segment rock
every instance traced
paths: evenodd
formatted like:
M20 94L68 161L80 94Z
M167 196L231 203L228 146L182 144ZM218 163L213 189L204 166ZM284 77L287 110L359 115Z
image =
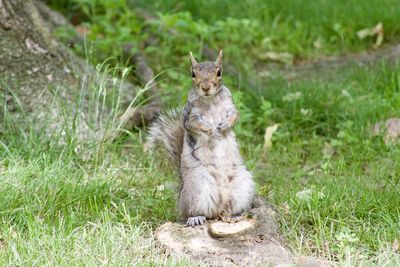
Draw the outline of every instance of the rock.
M252 218L248 219L243 219L236 222L227 222L209 221L204 225L198 226L193 228L187 227L182 223L176 223L168 222L160 226L157 230L155 234L156 241L169 255L177 257L182 256L189 256L190 258L203 264L209 264L213 266L249 266L259 265L264 266L275 265L320 266L329 266L328 264L320 260L307 257L298 257L289 252L285 247L283 240L278 233L278 225L276 219L277 215L273 208L269 205L261 198L257 196L252 209L248 212Z

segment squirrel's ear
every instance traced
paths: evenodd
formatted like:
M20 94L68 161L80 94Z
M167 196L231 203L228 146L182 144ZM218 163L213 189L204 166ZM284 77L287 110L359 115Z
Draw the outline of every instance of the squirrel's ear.
M222 67L222 60L223 52L224 51L220 50L219 54L216 60L216 64L221 67Z
M190 51L189 53L191 64L192 67L196 65L197 63L194 57L193 56L192 52Z

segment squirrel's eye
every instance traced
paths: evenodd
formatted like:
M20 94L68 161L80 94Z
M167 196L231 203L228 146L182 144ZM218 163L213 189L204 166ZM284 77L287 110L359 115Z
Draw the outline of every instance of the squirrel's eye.
M191 78L195 78L196 76L195 72L192 70L191 76L193 77Z
M221 77L221 69L218 69L217 74L218 77Z

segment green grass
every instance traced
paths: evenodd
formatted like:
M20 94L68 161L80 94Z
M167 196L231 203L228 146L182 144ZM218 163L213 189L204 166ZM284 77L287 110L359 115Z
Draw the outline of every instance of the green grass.
M159 177L159 173L143 165L143 161L137 162L132 156L120 155L108 164L102 164L95 172L92 165L83 166L78 163L80 157L62 158L53 158L43 151L39 158L25 159L22 155L17 158L6 158L1 161L0 180L1 205L0 218L1 222L0 233L1 242L0 251L0 265L41 266L72 266L83 265L88 266L109 265L113 266L142 265L162 265L175 263L175 259L169 259L155 248L152 232L153 226L167 219L174 219L171 193L166 190L157 190L163 182Z
M156 73L162 73L158 80L166 103L172 106L184 104L186 98L185 93L190 83L186 78L188 70L188 51L192 51L198 60L213 60L213 58L204 58L203 47L208 46L215 50L215 58L219 49L224 49L224 60L241 72L243 85L249 84L249 80L258 80L257 74L272 70L268 64L273 62L268 57L268 53L278 53L278 62L286 67L304 60L373 49L376 36L359 40L356 32L362 29L374 27L377 23L382 22L384 30L383 45L399 42L400 28L397 22L400 8L396 0L350 1L299 1L295 0L281 1L272 0L220 1L177 1L173 0L161 1L124 0L120 1L100 0L102 1L74 0L72 1L49 1L60 8L80 26L84 25L88 30L86 37L86 46L77 43L74 49L79 54L93 59L94 64L105 60L117 64L124 64L121 47L127 43L132 44L132 53L139 50L143 52ZM155 20L145 21L141 15L143 8L154 15ZM60 30L58 35L70 40L72 32Z
M88 28L87 40L94 45L93 53L99 63L112 56L120 60L122 51L120 47L125 43L130 43L135 51L143 49L157 72L174 67L182 70L186 67L188 50L192 50L197 57L201 57L204 45L217 50L223 48L226 56L241 71L252 71L257 66L262 66L271 61L267 53L289 53L278 57L279 62L289 65L305 59L313 59L329 55L336 55L368 49L372 51L376 36L360 40L357 36L358 31L367 28L372 28L381 21L384 29L383 45L399 41L400 29L398 22L400 7L397 0L348 1L344 0L335 1L319 0L315 1L299 0L270 0L266 1L260 0L230 1L231 0L184 1L168 0L164 1L130 0L115 1L105 0L96 1L88 0L50 1L53 5L61 9L77 23ZM140 14L144 8L157 19L145 22ZM76 50L83 55L84 49L77 44ZM172 81L177 78L175 71L169 77ZM151 35L152 42L146 42ZM69 36L70 32L62 34Z
M189 12L195 21L203 21L211 27L219 23L231 21L233 26L235 19L238 27L243 22L247 20L257 27L246 27L242 29L233 27L227 27L212 35L211 39L217 40L220 35L225 36L222 41L224 47L228 46L230 38L236 38L237 33L242 33L238 37L249 41L253 52L261 50L280 50L287 51L301 57L321 54L351 51L365 48L371 45L371 40L366 41L359 41L355 33L361 29L373 26L379 22L383 23L387 40L397 39L400 32L396 17L400 10L395 0L381 1L377 0L360 2L355 0L349 1L344 0L336 1L319 0L315 1L290 0L286 1L273 0L265 1L261 0L247 1L212 0L208 1L178 1L174 0L160 1L133 1L128 1L133 7L139 4L150 10L167 14L183 12ZM322 46L317 48L314 44L318 39ZM265 38L270 38L267 45ZM267 47L262 47L262 40ZM238 42L232 42L237 46Z
M232 90L242 119L235 128L247 165L256 179L258 193L266 197L279 210L282 235L293 252L320 256L347 266L360 265L400 265L400 255L392 252L392 244L400 238L400 203L399 192L400 150L398 145L386 146L380 137L372 137L370 131L374 122L400 116L400 65L388 66L383 62L370 67L350 66L325 76L315 76L289 82L282 78L272 78L266 81L253 76L233 77L225 75L224 81ZM81 103L78 98L76 106L65 107L64 128L73 130L64 135L56 131L49 134L27 120L21 123L5 117L6 124L0 126L0 266L100 265L121 266L130 265L188 265L190 260L169 258L154 245L153 234L156 227L165 221L177 219L175 204L178 186L177 177L170 169L161 168L156 160L142 151L146 129L136 129L115 141L84 142L71 125L78 125L72 116ZM75 49L95 62L120 63L120 51L114 46L131 40L137 49L150 31L157 36L160 45L148 47L144 50L151 64L160 75L157 79L166 108L184 104L189 85L187 51L192 50L199 54L202 46L223 47L226 58L246 73L251 73L252 64L264 62L258 55L267 51L288 51L300 59L363 50L371 47L374 39L358 40L355 35L357 30L383 22L387 42L395 42L400 34L396 16L400 11L396 1L267 1L255 1L255 5L249 5L250 1L239 1L234 4L230 1L185 2L167 1L98 1L95 8L89 0L57 1L63 9L86 14L85 21L92 30L86 48ZM114 110L109 117L102 118L107 133L120 130L114 120L121 108L118 88L110 89L105 100L101 91L106 87L87 84L82 87L82 94L90 97L88 108L93 122L99 119L102 109ZM145 24L129 5L153 8L154 13L161 12L152 25ZM279 123L270 151L263 150L265 128ZM117 76L124 70L104 68L109 75ZM313 42L319 38L323 45L317 49ZM166 33L172 28L178 31L176 35Z
M0 134L0 266L92 266L107 265L114 266L185 265L185 259L178 259L167 258L154 244L153 229L162 222L168 220L176 220L174 201L176 193L173 189L177 183L170 172L166 175L158 169L152 159L142 153L142 138L140 132L124 136L112 143L108 139L108 133L119 130L114 116L99 117L96 113L102 114L104 108L94 102L104 103L103 99L105 84L101 84L97 87L86 83L81 94L88 97L88 108L92 113L93 118L103 122L104 130L104 138L96 139L82 139L78 129L73 129L70 125L78 125L77 110L84 104L80 98L71 109L66 109L60 127L49 133L46 127L39 128L28 119L20 121L6 115ZM107 88L111 99L115 96L114 88ZM117 112L118 104L107 107ZM66 127L70 130L62 135ZM49 105L49 111L55 108ZM49 119L48 125L53 125Z
M317 78L289 83L279 79L270 82L267 90L255 91L233 89L237 104L240 108L242 119L236 129L247 164L257 180L258 192L268 198L280 211L281 230L292 250L299 253L315 255L345 264L399 264L399 256L390 252L392 243L399 238L400 227L399 170L400 151L398 146L386 146L380 137L371 137L369 133L371 125L375 122L398 114L400 102L400 65L392 68L382 64L373 68L351 67L326 80ZM0 265L129 265L133 264L152 265L184 265L185 259L166 258L155 246L152 237L155 227L167 220L176 220L175 200L178 186L175 175L168 169L162 170L151 157L143 153L143 131L135 131L118 141L88 146L83 143L63 143L59 135L59 144L41 132L16 132L12 130L2 132L0 170ZM263 133L266 127L279 122L280 127L273 137L273 145L270 151L263 151ZM309 197L301 199L297 193L309 189L313 190ZM299 98L290 101L284 100L286 95L299 92ZM77 147L84 149L85 153L75 153ZM323 152L328 145L334 153ZM99 158L100 147L106 152ZM231 88L237 81L232 79Z
M192 51L198 60L213 60L213 58L205 58L203 54L203 46L214 48L216 58L218 49L224 49L224 61L233 66L243 76L240 85L245 87L259 79L258 75L274 70L267 64L272 62L266 53L287 53L278 55L278 63L285 66L295 64L304 60L373 49L376 36L359 40L356 31L374 26L381 21L384 29L383 45L399 41L400 27L397 21L400 8L396 0L350 1L324 1L289 0L285 1L272 0L266 1L260 0L230 1L226 0L190 1L178 1L172 0L160 1L124 0L118 1L102 0L98 1L88 0L48 1L62 11L76 24L87 28L85 44L75 44L74 50L82 56L90 58L94 64L106 61L113 64L125 64L127 60L122 57L122 46L128 42L132 47L132 53L139 50L145 54L150 65L160 76L156 78L160 82L161 92L166 103L170 106L183 105L186 100L186 91L190 84L190 80L186 79L189 66L188 59L188 51ZM70 40L73 31L61 29L56 33L64 40ZM143 9L152 14L155 19L146 22L140 14Z
M380 256L384 247L391 247L392 243L398 240L400 227L399 170L400 151L397 146L386 146L380 137L371 137L371 127L377 121L399 116L400 84L399 65L391 69L383 65L372 68L351 67L340 72L332 78L323 80L316 78L295 82L288 85L284 80L269 85L262 95L272 103L265 127L278 122L281 126L277 132L272 149L264 157L260 157L261 145L254 147L254 143L262 142L261 136L257 138L243 137L242 147L247 153L248 164L254 166L253 171L259 183L259 191L279 207L282 217L282 229L294 249L345 262L349 257L358 262ZM309 199L303 200L297 196L298 191L313 190ZM292 101L283 101L285 95L299 92L300 97ZM254 132L260 130L260 136L263 129L251 129L255 118L241 122ZM327 154L327 148L333 152Z

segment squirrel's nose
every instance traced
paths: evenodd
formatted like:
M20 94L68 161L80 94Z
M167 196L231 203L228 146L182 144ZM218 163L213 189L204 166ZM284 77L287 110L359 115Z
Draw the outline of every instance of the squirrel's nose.
M202 86L203 91L207 93L209 91L211 87L209 86Z

